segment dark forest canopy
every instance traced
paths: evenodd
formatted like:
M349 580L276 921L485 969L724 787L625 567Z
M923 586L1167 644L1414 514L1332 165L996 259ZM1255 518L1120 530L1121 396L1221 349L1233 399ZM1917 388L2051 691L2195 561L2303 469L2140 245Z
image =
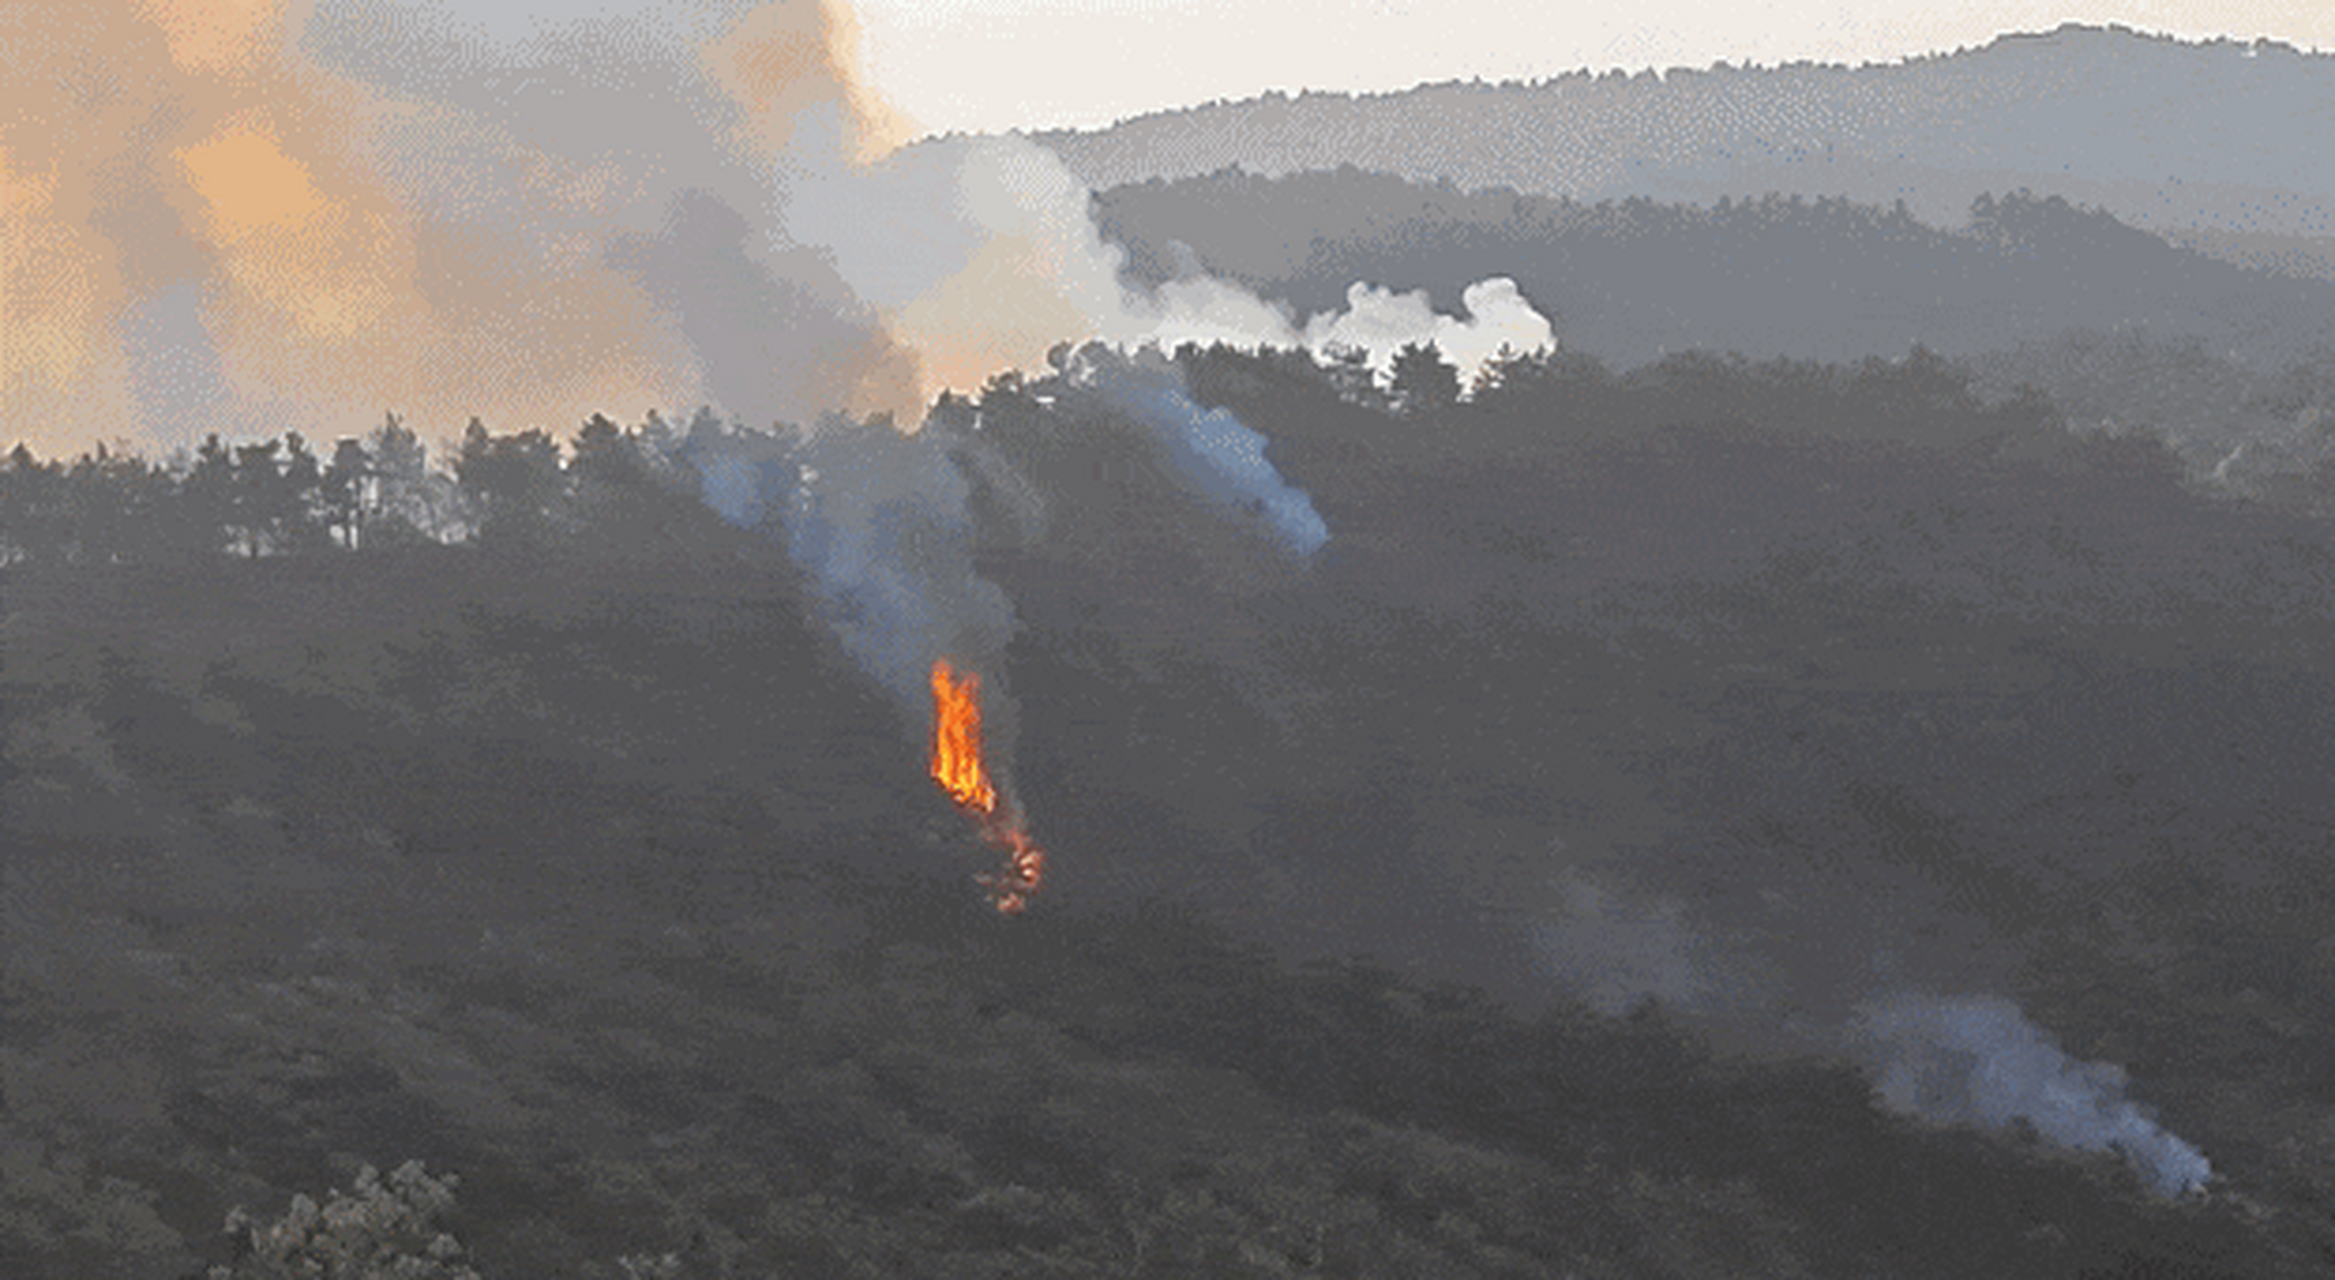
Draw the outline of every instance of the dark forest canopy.
M634 549L677 537L675 520L705 521L685 433L654 414L629 428L597 414L564 442L540 428L501 434L472 419L447 455L434 459L416 431L394 415L362 437L341 437L327 455L298 433L234 444L210 435L190 455L160 463L102 444L71 460L42 460L21 444L0 460L0 566L162 563L214 555L252 557L360 552L420 544L584 541ZM1429 343L1399 352L1390 375L1374 375L1356 353L1184 348L1173 361L1203 400L1228 399L1267 434L1302 486L1307 457L1368 449L1394 464L1420 453L1536 456L1585 440L1631 435L1670 425L1742 425L1793 437L1954 449L2058 442L2065 415L2034 387L1989 405L1974 392L1972 370L1918 347L1901 360L1872 358L1846 365L1681 352L1625 373L1568 350L1512 353L1489 364L1463 398L1456 372ZM1042 414L1064 386L1058 372L1041 378L1002 375L973 397L942 396L935 420L969 412L1001 426ZM720 429L710 411L700 410L689 430ZM2287 489L2315 491L2304 476Z
M101 444L70 461L40 459L21 443L0 461L0 564L79 565L176 562L203 556L304 556L478 540L627 539L670 532L658 520L678 510L696 513L693 483L655 445L674 436L657 416L628 429L595 415L565 445L540 428L498 435L473 418L450 457L433 467L427 444L393 413L363 437L342 437L325 460L299 432L232 445L213 433L189 455L162 464Z

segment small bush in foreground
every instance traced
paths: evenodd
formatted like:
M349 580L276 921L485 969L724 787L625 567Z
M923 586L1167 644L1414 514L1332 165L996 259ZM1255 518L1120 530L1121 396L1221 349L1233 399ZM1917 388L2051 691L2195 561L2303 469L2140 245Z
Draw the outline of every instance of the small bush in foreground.
M371 1164L360 1168L352 1194L333 1189L322 1207L306 1195L295 1195L285 1216L263 1226L238 1206L227 1215L226 1230L235 1241L237 1261L209 1269L206 1280L277 1280L294 1277L328 1280L481 1280L476 1271L453 1261L463 1250L452 1236L435 1228L435 1219L453 1205L456 1176L430 1177L419 1161L407 1161L383 1180Z

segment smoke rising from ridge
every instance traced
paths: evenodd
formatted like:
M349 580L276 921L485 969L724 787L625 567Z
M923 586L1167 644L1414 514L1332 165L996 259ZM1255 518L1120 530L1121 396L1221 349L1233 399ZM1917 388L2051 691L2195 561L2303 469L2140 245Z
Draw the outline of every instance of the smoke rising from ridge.
M1880 1059L1877 1095L1890 1110L1998 1130L2023 1120L2047 1140L2079 1150L2119 1152L2160 1194L2173 1195L2204 1187L2213 1175L2209 1160L2124 1096L2125 1073L2112 1063L2074 1061L2008 1000L1995 997L1950 998L1902 993L1871 1004L1852 1034Z
M1303 490L1290 486L1264 454L1266 439L1225 409L1204 410L1189 398L1180 373L1154 350L1127 357L1095 344L1079 350L1065 372L1073 385L1091 389L1120 414L1151 427L1174 472L1186 486L1229 513L1251 512L1262 519L1288 552L1309 556L1330 541L1330 531Z
M330 436L378 421L385 408L431 432L479 416L493 429L567 431L590 414L713 407L678 448L698 465L707 502L737 523L773 523L819 586L823 609L852 658L909 706L921 705L925 670L942 653L983 672L999 694L1011 605L972 568L958 440L916 440L914 429L940 389L974 387L1003 368L1035 369L1062 342L1293 341L1289 318L1231 286L1192 280L1152 294L1128 289L1089 215L1090 193L1047 152L1016 137L904 144L912 127L865 86L851 13L835 0L555 0L485 11L440 0L257 0L235 5L110 0L18 7L14 23L32 33L0 119L0 184L7 221L0 421L42 453L69 452L99 432L163 452L209 434ZM1156 429L1194 487L1262 512L1301 551L1328 536L1308 502L1264 462L1261 439L1223 412L1202 412L1172 377L1128 371L1119 408Z

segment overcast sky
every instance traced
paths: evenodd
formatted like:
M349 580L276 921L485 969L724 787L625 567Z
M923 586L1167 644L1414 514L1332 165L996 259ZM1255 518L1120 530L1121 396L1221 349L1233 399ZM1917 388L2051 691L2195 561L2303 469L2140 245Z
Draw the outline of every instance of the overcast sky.
M1858 63L1983 44L2004 31L2045 31L2063 22L2110 23L2186 38L2270 38L2308 49L2335 50L2335 0L1676 0L1136 0L857 0L867 69L875 83L926 132L1100 125L1147 111L1281 90L1383 91L1450 79L1535 80L1577 69L1701 67L1718 60L1765 65L1800 60Z

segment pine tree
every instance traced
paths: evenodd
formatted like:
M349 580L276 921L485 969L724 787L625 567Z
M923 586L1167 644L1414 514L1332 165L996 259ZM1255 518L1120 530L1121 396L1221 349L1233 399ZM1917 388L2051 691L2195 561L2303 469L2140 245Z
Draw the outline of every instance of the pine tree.
M1407 344L1398 350L1391 364L1389 388L1395 407L1406 416L1425 416L1441 412L1457 402L1460 385L1457 369L1447 361L1434 342Z

